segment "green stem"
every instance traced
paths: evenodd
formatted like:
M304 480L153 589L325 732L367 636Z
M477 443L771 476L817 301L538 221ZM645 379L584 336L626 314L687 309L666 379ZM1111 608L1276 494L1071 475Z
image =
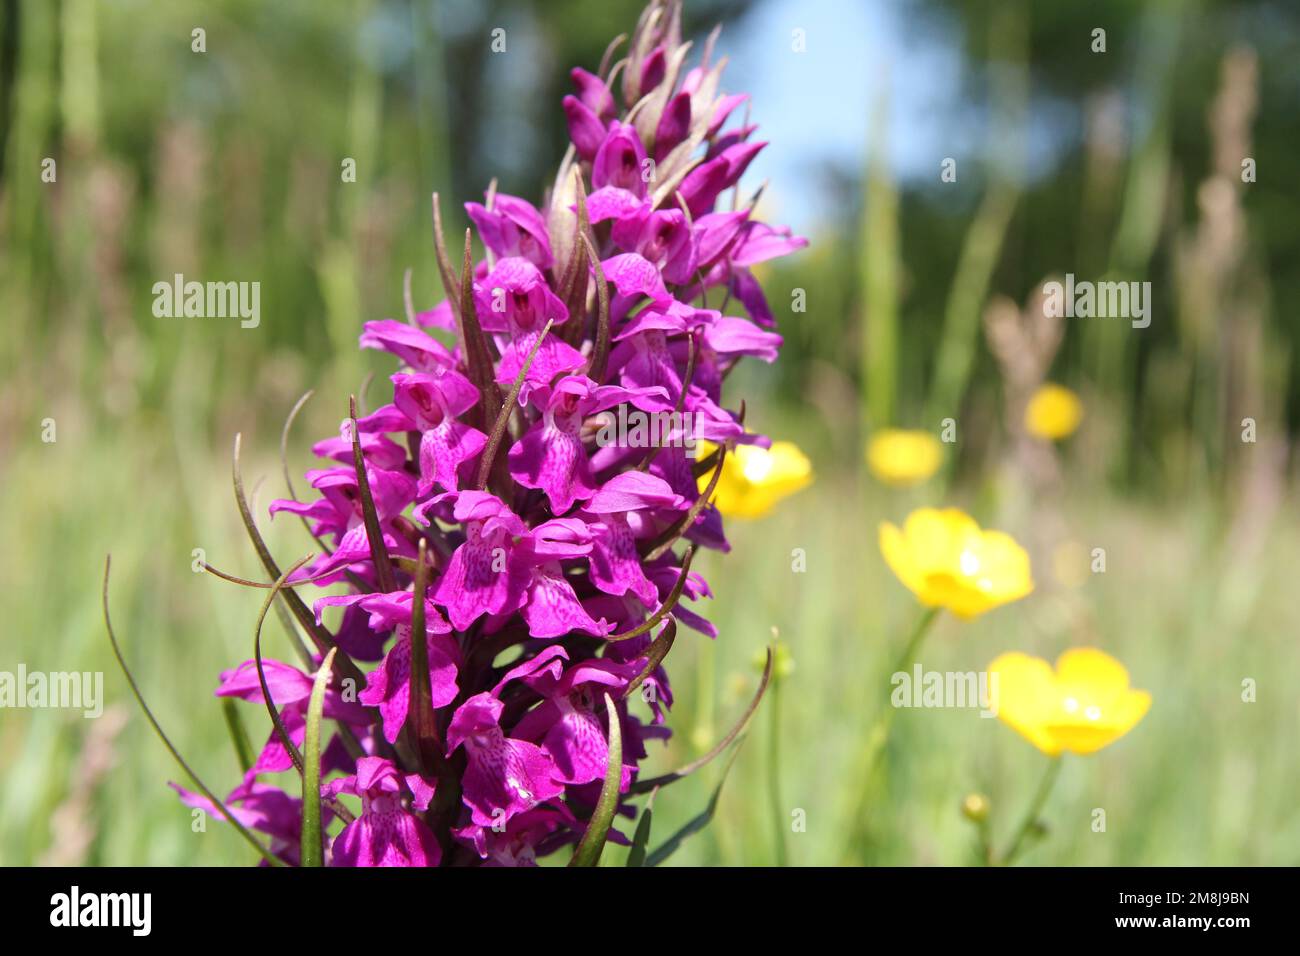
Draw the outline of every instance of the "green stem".
M883 755L890 733L896 708L887 705L882 715L878 717L868 737L866 772L863 791L865 795L880 759ZM918 619L902 651L890 673L891 675L907 670L916 659L921 644L938 615L939 607L932 607L926 609Z
M768 764L768 783L773 815L776 857L777 865L784 867L788 862L785 835L785 816L780 793L780 750L779 746L780 716L780 679L774 677L770 690L771 701L769 705L770 721Z
M1045 803L1053 788L1063 762L1059 756L1050 758L1048 765L1032 801L1008 849L1000 861L1000 865L1007 866L1014 862L1019 853L1026 838L1032 829Z
M925 610L923 614L919 617L909 638L891 674L896 673L903 670L912 664L922 641L928 632L939 612L939 607L932 607Z
M895 710L892 705L887 704L883 711L876 719L867 736L867 742L856 778L859 782L857 808L851 819L850 825L855 839L850 839L845 845L851 849L861 841L865 834L873 783L878 765L885 751L892 726ZM939 607L926 608L917 620L890 674L898 673L909 667L915 659L923 641L938 616Z

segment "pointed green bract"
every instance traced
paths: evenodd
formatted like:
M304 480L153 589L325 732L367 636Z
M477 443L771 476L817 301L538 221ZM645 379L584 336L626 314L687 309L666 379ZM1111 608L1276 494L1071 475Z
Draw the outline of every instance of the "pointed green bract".
M645 561L654 561L668 551L685 532L691 528L698 517L711 502L721 476L728 450L724 444L719 450L717 462L709 482L698 498L682 517L651 542L645 557Z
M428 566L426 560L426 545L423 539L419 543L412 604L412 619L410 645L410 672L407 724L415 740L418 757L426 774L431 774L438 757L438 736L430 686L425 603L428 579Z
M265 705L274 727L300 776L304 773L304 765L302 755L291 739L273 699L265 674L261 650L260 637L266 614L289 577L311 559L312 555L308 555L289 568L279 577L270 590L258 616L255 628L254 653L254 662Z
M605 700L609 726L607 770L598 800L585 832L568 865L582 867L597 866L619 801L619 790L622 774L622 748L620 723L612 698L606 693Z
M598 310L597 332L588 376L599 384L603 384L610 347L610 297L604 272L598 255L589 238L584 234L581 238L595 274Z
M385 544L370 485L360 444L357 422L357 405L355 395L349 401L349 426L354 464L364 523L379 590L386 593L396 590L396 582Z
M665 627L646 651L647 663L634 679L629 683L623 694L624 699L629 698L660 665L671 649L675 640L677 628L675 619L670 613L666 620Z
M325 692L330 680L336 651L331 649L324 659L316 675L309 701L305 730L302 787L301 866L306 867L320 867L323 863L323 852L320 787L321 743L321 724Z

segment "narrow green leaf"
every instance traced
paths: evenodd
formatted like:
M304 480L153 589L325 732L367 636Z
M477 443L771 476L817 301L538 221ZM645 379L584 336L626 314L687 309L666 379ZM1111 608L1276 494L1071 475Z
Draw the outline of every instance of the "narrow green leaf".
M108 590L112 556L107 555L102 590L102 606L105 624L114 654L134 696L157 735L177 763L193 783L234 827L239 834L272 866L282 866L282 862L260 843L247 828L234 817L225 805L205 783L199 778L172 743L150 710L123 656L112 625L108 601Z
M585 832L573 854L568 866L590 867L598 864L619 800L619 789L622 773L622 754L621 729L617 712L612 697L606 693L605 701L609 724L607 769L598 800Z
M641 867L645 865L649 837L651 832L654 800L658 790L654 790L650 795L641 813L626 863L626 867Z
M743 742L743 737L732 752L723 768L722 776L712 793L705 810L688 822L662 845L647 857L644 865L653 867L662 863L672 855L687 838L706 828L714 816L721 792L730 770L740 751L740 746Z
M309 700L304 739L304 769L302 779L301 865L305 867L321 867L323 863L322 819L320 790L321 748L321 725L325 692L329 684L336 651L332 648L326 655L316 675Z

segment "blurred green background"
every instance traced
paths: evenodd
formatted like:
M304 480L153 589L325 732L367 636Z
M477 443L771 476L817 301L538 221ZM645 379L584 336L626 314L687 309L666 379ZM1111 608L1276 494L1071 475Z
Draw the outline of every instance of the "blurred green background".
M729 405L745 398L753 428L798 442L813 460L818 480L764 520L731 526L732 554L703 556L718 642L684 631L669 661L677 695L671 745L652 754L651 770L667 770L707 749L743 709L759 678L754 660L776 627L795 664L758 716L708 829L683 845L676 864L973 863L974 831L957 810L967 792L988 794L998 843L1005 843L1041 772L1042 757L1009 729L970 710L900 711L882 785L865 804L853 777L869 726L889 697L888 671L917 607L879 559L877 525L922 504L959 504L1032 550L1037 592L968 625L941 619L921 658L926 670L979 670L1004 649L1054 656L1071 645L1096 644L1121 659L1155 704L1130 735L1093 757L1069 760L1044 816L1050 832L1025 858L1041 864L1295 864L1300 851L1295 568L1300 565L1295 459L1300 229L1299 11L1292 2L756 2L687 2L687 31L697 36L722 20L730 92L749 90L767 148L749 179L769 178L763 212L809 236L812 246L763 274L787 344L776 367L745 368L728 382ZM223 570L258 577L229 489L229 448L240 431L257 513L281 493L279 429L298 395L315 388L289 440L292 472L311 466L310 443L336 430L352 391L380 404L390 361L355 348L363 321L402 315L405 270L418 309L442 298L430 243L429 194L438 189L456 212L498 176L502 190L539 199L563 151L568 67L596 68L607 41L636 24L633 0L547 2L2 0L0 10L0 422L0 671L104 671L108 711L99 721L61 710L0 710L0 863L248 864L249 850L219 822L198 835L164 781L181 778L132 702L109 651L98 604L104 554L114 554L112 611L129 660L160 721L206 781L224 794L239 772L213 692L218 671L248 657L260 596L192 571L195 548ZM1047 276L1152 282L1153 323L1069 318L1059 350L1042 347L1022 318ZM935 431L951 416L958 428L943 472L917 489L887 491L866 474L861 451L870 430L892 424ZM193 279L260 280L262 323L153 317L151 286L179 272ZM1080 433L1055 449L1031 442L1017 428L1025 391L1046 375L1077 390L1087 411ZM716 765L658 795L654 826L662 838L702 809L721 769ZM259 520L285 562L311 549L298 524ZM1256 160L1257 181L1241 182L1241 158ZM1093 808L1107 810L1107 832L1092 832ZM943 159L956 159L957 182L940 180ZM272 622L267 653L288 654ZM506 29L506 52L490 52L495 27ZM1090 571L1096 547L1107 550L1106 573ZM356 160L356 183L341 182L343 159ZM1242 442L1242 419L1255 421L1257 441ZM206 52L191 50L193 29L205 29Z

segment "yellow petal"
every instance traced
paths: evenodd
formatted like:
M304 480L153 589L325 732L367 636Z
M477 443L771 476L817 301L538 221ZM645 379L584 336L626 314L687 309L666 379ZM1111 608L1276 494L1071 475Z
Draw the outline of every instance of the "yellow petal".
M806 487L813 479L811 463L797 446L787 441L778 441L766 449L755 445L739 445L726 456L712 502L725 517L755 518L764 516L782 499ZM698 487L703 493L711 479L711 472L698 478ZM701 454L706 455L710 452L701 449Z
M925 587L925 577L919 573L912 560L912 555L903 532L896 526L888 522L882 522L879 531L879 542L882 554L888 566L905 586L920 598Z
M1027 595L1033 588L1028 556L1011 537L1000 532L982 531L973 519L958 509L921 508L911 513L900 531L891 524L887 533L882 526L881 547L887 562L898 577L926 605L943 607L961 618L970 618Z
M1050 756L1066 751L1087 755L1103 748L1132 729L1148 711L1152 701L1148 692L1129 688L1129 676L1123 665L1105 652L1092 648L1073 648L1060 656L1055 672L1044 660L1017 653L1004 654L990 665L990 691L998 716Z
M1017 731L1045 754L1056 757L1061 751L1061 746L1046 727L1057 701L1054 673L1047 661L1018 652L1002 654L989 665L989 689L992 706L1001 720Z

